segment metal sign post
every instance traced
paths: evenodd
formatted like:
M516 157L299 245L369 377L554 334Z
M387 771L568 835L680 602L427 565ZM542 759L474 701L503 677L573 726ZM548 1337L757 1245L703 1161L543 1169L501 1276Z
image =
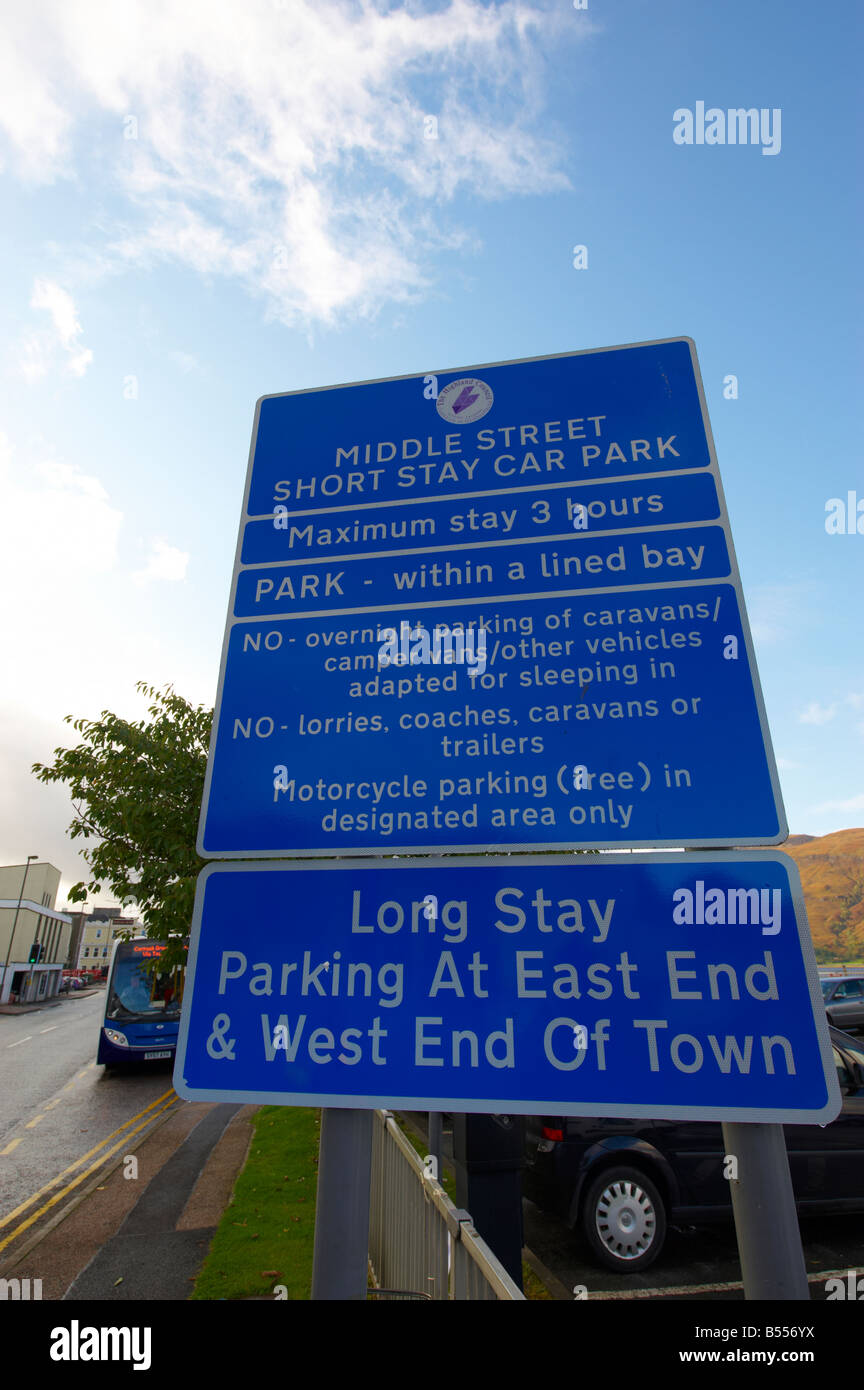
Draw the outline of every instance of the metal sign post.
M432 1176L437 1180L441 1180L443 1168L443 1116L441 1112L431 1110L428 1114L428 1144L430 1156L434 1159L434 1163Z
M748 1300L768 1299L809 1301L810 1296L782 1125L723 1122L723 1134L727 1160L734 1158L737 1176L730 1176L731 1194L745 1295Z
M323 1109L321 1118L312 1285L312 1300L366 1300L368 1281L368 1246L373 1113L367 1109Z

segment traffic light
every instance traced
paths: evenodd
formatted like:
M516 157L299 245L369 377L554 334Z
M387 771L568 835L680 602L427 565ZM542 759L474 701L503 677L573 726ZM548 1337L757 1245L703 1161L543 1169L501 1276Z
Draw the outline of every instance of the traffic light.
M32 965L40 962L43 948L42 943L37 942L33 942L31 946L28 963Z

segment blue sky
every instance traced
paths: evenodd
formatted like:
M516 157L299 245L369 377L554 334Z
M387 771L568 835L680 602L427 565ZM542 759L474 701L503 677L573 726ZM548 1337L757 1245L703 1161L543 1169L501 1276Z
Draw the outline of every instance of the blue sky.
M697 346L791 832L821 834L862 823L864 808L864 657L860 643L864 534L827 535L825 502L864 487L853 405L861 377L860 181L854 176L861 135L855 67L863 35L860 8L849 0L821 4L616 0L428 4L155 0L36 0L6 17L0 37L0 162L5 212L0 232L0 513L4 670L0 701L0 862L39 852L73 882L83 872L64 831L71 817L66 790L36 783L29 766L72 742L63 714L95 718L103 708L140 718L136 680L173 685L193 702L213 703L254 405L266 393L685 335ZM675 111L705 107L780 110L779 146L675 143ZM573 268L573 246L587 246L587 268ZM726 376L737 376L738 399L724 398ZM438 139L423 138L434 115Z

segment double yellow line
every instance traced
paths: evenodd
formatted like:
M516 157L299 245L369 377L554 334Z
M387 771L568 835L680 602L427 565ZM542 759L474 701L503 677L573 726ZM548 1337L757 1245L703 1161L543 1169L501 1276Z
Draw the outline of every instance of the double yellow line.
M69 1176L99 1153L98 1158L58 1191L0 1241L0 1253L47 1212L102 1166L107 1160L128 1143L129 1139L171 1109L180 1100L172 1088L110 1134L0 1220L0 1229L7 1226Z

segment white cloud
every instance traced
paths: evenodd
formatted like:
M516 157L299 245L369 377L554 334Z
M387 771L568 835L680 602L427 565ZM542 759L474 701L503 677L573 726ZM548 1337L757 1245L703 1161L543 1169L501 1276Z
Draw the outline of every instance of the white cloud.
M849 692L845 698L845 702L856 710L860 710L864 705L864 693L856 692ZM864 722L859 722L854 726L857 734L864 736Z
M32 762L51 763L56 747L76 747L82 736L62 719L66 714L96 720L105 708L130 719L145 718L146 701L134 690L138 679L160 687L170 680L192 702L212 703L215 682L211 659L204 666L188 637L188 624L177 624L177 589L135 583L124 560L124 518L99 478L59 458L44 441L18 448L0 434L0 592L4 596L2 625L4 660L0 668L0 814L7 860L14 861L36 851L59 866L67 883L86 873L79 856L81 841L69 842L65 832L73 816L67 787L39 784L31 770ZM178 579L185 575L186 555L157 540L144 573L151 578Z
M835 800L822 803L812 808L812 813L817 814L831 812L848 812L864 810L864 792L844 800Z
M178 350L173 350L168 353L169 359L176 365L183 374L198 373L202 373L202 367L197 357L193 354Z
M15 599L5 607L5 619L25 611L35 622L58 610L80 576L103 574L115 566L122 513L110 506L107 492L98 479L36 448L23 457L16 455L8 438L0 435L0 591Z
M47 374L59 359L67 373L76 376L83 376L93 359L93 352L81 344L82 331L73 297L53 280L39 277L34 283L30 304L32 308L46 311L51 317L51 327L29 333L21 344L19 365L21 373L28 382L32 382Z
M162 539L157 539L152 542L151 551L146 567L142 570L134 571L132 577L135 583L141 585L155 580L180 581L185 580L190 555L170 545Z
M808 613L808 604L813 598L813 588L800 584L757 585L746 593L746 604L754 641L764 644L780 642L801 628L802 620Z
M830 704L824 706L815 701L810 703L804 711L799 714L798 719L800 723L819 725L827 724L834 719L844 706L850 706L854 709L859 709L864 703L864 695L852 692ZM857 732L864 732L864 724L855 725Z
M66 142L70 121L46 77L46 66L53 47L51 32L40 24L45 15L36 17L34 5L29 13L19 11L13 25L9 14L0 31L0 126L6 133L12 151L10 161L27 180L37 180L63 173ZM41 36L43 51L40 59L38 40Z
M127 702L135 697L134 682L145 677L155 683L172 674L160 603L176 605L176 591L155 600L146 584L153 580L177 581L185 578L188 556L160 539L148 544L148 558L143 568L134 576L124 556L124 517L98 478L59 458L44 444L14 449L8 439L0 434L0 593L4 593L3 626L4 652L15 655L0 667L0 699L42 718L56 718L68 709L70 689L81 712L99 713L108 698Z
M822 706L817 702L811 702L804 711L799 714L798 719L800 723L817 725L821 726L831 721L837 713L837 705Z
M527 0L455 0L433 11L349 0L244 0L127 0L121 7L98 0L32 0L7 33L0 72L24 74L0 90L0 118L16 168L30 178L84 177L89 149L75 145L81 123L101 117L99 188L126 196L122 227L107 235L100 252L108 269L171 260L203 273L238 277L281 321L333 321L338 314L371 315L386 301L409 301L422 294L430 281L430 256L442 248L470 246L470 236L449 222L445 207L462 192L483 200L569 188L561 168L563 140L544 114L543 58L559 61L562 43L577 43L593 32L590 17ZM438 139L424 139L424 116L437 117Z

